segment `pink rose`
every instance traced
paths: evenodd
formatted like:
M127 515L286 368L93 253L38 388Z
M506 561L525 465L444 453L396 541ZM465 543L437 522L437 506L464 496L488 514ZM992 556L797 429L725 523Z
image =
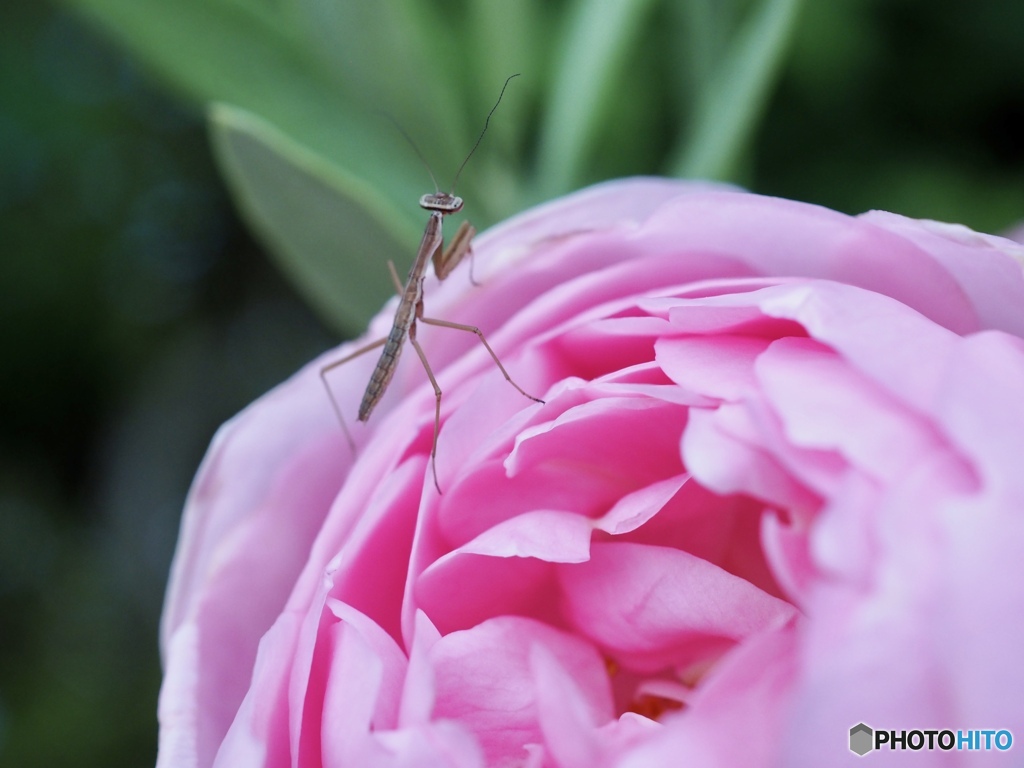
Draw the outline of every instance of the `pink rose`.
M533 404L508 385L473 335L421 325L420 338L445 393L437 460L441 496L429 476L434 397L415 355L407 350L391 387L349 451L318 376L321 366L388 330L394 304L374 320L366 338L324 355L221 428L195 480L187 505L164 614L159 766L821 766L859 759L848 748L849 729L862 722L878 730L995 729L1024 738L1024 287L1018 244L955 227L876 212L853 218L810 205L673 181L634 179L600 185L518 216L475 239L477 288L460 271L426 290L427 315L479 325L518 384L547 401ZM331 373L333 391L354 412L376 357L370 354ZM930 751L930 765L993 764L1024 749L1015 743L1009 751ZM911 756L885 747L869 757L877 766Z

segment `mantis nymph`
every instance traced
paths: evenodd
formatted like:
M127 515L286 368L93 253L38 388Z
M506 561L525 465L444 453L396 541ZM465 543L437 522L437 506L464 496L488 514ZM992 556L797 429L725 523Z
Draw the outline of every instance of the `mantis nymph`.
M460 211L464 201L453 193L460 172L479 144L509 82L518 75L512 75L506 80L498 100L488 115L482 132L457 172L451 192L435 192L421 197L418 205L431 213L415 258L403 287L392 261L387 262L400 299L389 335L363 347L321 369L321 375L336 413L344 429L344 420L337 402L326 380L328 372L374 349L384 347L364 393L358 413L358 420L366 422L393 377L406 337L417 353L435 393L435 420L431 453L431 466L435 487L441 493L436 470L436 457L442 393L424 352L417 339L417 322L474 333L487 350L506 380L525 397L540 403L545 402L527 393L511 377L479 328L475 326L426 317L424 313L423 285L428 258L432 261L437 279L444 280L471 250L471 240L477 231L467 222L463 222L446 249L442 231L444 216Z

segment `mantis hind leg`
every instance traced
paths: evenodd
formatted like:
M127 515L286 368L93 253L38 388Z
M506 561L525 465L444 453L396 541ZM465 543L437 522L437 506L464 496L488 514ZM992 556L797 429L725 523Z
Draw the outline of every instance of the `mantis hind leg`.
M437 326L456 329L475 334L486 349L506 380L518 391L527 398L539 403L545 402L541 399L529 394L513 380L488 342L480 329L475 326L421 316L419 320L427 324Z
M435 394L435 419L431 452L431 469L435 486L439 494L441 494L436 468L436 457L439 428L442 393L424 352L415 336L415 324L410 329L409 339L421 361Z

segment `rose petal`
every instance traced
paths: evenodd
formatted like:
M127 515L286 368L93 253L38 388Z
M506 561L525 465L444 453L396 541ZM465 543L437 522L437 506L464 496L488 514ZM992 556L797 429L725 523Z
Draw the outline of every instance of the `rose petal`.
M658 363L672 380L690 390L712 398L729 401L738 400L757 387L753 364L769 345L769 339L742 336L716 335L712 337L661 338L656 344L656 358Z
M542 560L518 557L500 558L455 552L434 563L421 574L415 585L415 606L428 614L440 630L445 633L472 627L488 619L506 614L530 616L540 620L556 621L560 611L553 565Z
M603 661L592 647L578 638L538 622L512 616L489 620L471 629L445 635L433 648L431 656L437 678L438 694L434 717L448 718L467 725L478 736L489 764L522 757L524 744L541 741L542 735L537 704L534 694L531 661L534 646L540 646L569 673L581 693L577 702L585 702L595 722L603 722L612 719L610 688Z
M757 378L770 406L780 419L787 439L796 445L814 449L838 451L846 461L884 482L895 480L922 456L943 448L942 437L929 422L850 366L832 351L809 339L787 338L774 341L756 361Z
M793 510L795 514L806 516L820 506L820 497L785 470L779 460L759 442L762 435L751 429L748 411L743 408L724 406L714 411L693 409L682 440L682 455L687 468L702 485L722 495L744 493L781 508ZM808 457L809 462L801 466L803 473L817 477L834 475L835 465L824 463L824 456ZM814 463L824 464L815 468Z
M652 249L657 248L659 229L692 251L729 255L748 265L752 274L822 278L852 285L890 296L950 329L963 332L978 330L978 315L953 277L934 257L911 242L866 220L854 218L820 207L792 201L723 191L672 199L658 209L650 221Z
M677 764L680 755L693 765L742 767L787 764L780 761L779 734L791 720L785 702L794 683L798 659L796 634L791 626L758 634L725 656L695 695L692 705L680 714L666 719L665 726L618 764L622 768ZM845 754L833 747L817 752L819 766L823 755ZM841 731L834 739L841 744L846 732ZM823 739L832 735L822 733Z
M598 740L598 728L608 721L608 712L597 710L577 684L573 676L566 671L550 651L540 644L531 647L529 660L534 684L538 718L547 750L561 768L593 768L610 763L607 747Z
M618 535L630 532L645 524L665 507L689 479L689 474L681 474L655 483L623 496L612 509L593 522L594 527L612 535Z
M538 510L525 513L495 526L458 550L462 554L471 554L495 557L531 557L549 562L572 563L584 562L589 558L590 540L594 528L591 520L576 513L554 510Z
M807 534L792 524L786 525L777 514L766 514L761 517L764 555L770 564L772 576L778 581L787 598L806 611L808 592L820 574L810 555Z
M916 220L883 211L870 211L857 218L891 231L913 243L937 262L954 277L961 290L976 310L984 328L1005 330L1020 336L1024 335L1024 319L1016 309L1024 304L1024 271L1020 268L1024 257L1024 248L1011 240L975 232L963 226L924 220Z
M794 612L793 607L698 557L669 548L623 543L593 544L589 562L557 568L568 616L580 633L592 639L632 670L655 672L666 667L683 667L715 656L753 632L785 622Z
M678 443L686 412L661 402L637 398L604 398L569 410L548 424L523 431L506 463L508 470L513 473L532 471L536 466L551 463L561 466L572 463L580 473L585 466L596 476L603 476L609 482L635 487L678 474L681 468L664 447Z

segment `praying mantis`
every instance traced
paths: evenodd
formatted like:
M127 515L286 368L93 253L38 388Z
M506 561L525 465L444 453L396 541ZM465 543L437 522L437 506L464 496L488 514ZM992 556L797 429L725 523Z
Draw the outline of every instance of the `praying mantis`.
M388 261L388 267L400 299L389 334L323 367L320 374L336 415L353 450L354 445L337 400L326 378L329 372L375 349L383 347L380 357L367 385L358 412L358 421L366 422L393 378L401 352L407 338L418 355L435 394L435 416L430 461L435 488L441 493L436 467L437 444L440 426L442 391L417 338L417 322L474 333L483 345L506 380L521 394L531 400L540 403L544 401L528 393L514 381L478 327L425 316L423 286L428 259L432 262L438 280L444 280L471 251L471 241L477 230L464 220L451 242L445 248L442 229L444 217L462 210L464 200L453 193L462 170L479 145L510 81L519 74L514 74L506 80L498 99L488 114L481 134L457 171L451 192L439 192L435 179L435 192L423 195L419 201L420 207L430 212L420 244L404 285L400 281L393 262Z

